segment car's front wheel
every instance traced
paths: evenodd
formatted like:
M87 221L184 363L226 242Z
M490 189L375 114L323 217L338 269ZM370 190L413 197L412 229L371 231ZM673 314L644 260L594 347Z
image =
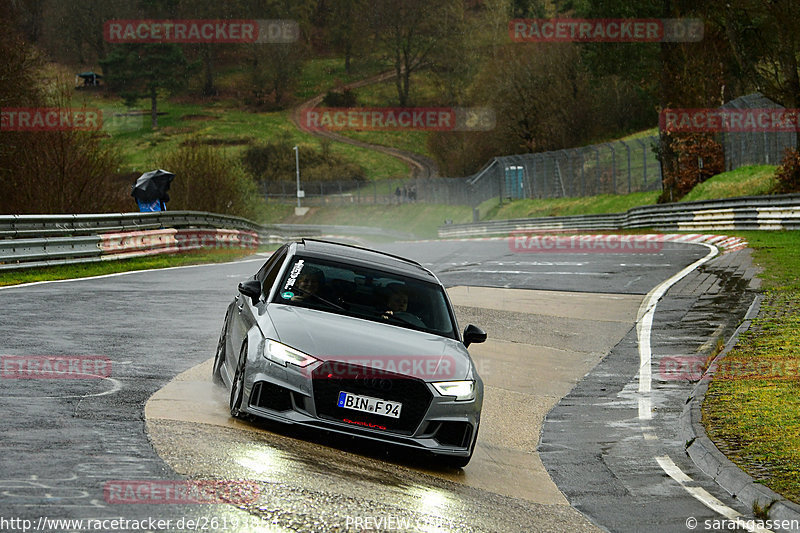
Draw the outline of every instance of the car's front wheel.
M247 357L247 344L245 343L242 348L231 385L230 406L230 410L231 416L238 418L244 418L244 414L241 409L244 391L244 369Z
M217 384L223 384L221 373L222 371L222 365L224 364L226 355L225 352L227 320L228 316L226 315L219 338L212 370L212 381Z

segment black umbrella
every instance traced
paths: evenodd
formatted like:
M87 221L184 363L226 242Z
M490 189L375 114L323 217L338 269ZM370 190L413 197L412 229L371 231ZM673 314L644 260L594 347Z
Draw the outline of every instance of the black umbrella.
M175 174L159 169L142 174L133 185L131 195L138 200L146 203L153 202L157 200L166 200L171 181L175 178Z

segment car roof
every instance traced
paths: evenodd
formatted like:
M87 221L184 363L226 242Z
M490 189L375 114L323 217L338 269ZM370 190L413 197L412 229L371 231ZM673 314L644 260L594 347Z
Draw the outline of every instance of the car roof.
M345 263L359 263L364 266L377 268L381 270L398 273L432 282L439 283L435 275L416 261L387 253L358 246L322 240L305 238L296 243L296 253L301 255L333 260Z

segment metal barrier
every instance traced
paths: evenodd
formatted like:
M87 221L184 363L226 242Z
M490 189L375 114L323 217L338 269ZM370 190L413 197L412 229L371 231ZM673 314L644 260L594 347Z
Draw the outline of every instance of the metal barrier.
M414 238L410 233L357 226L328 226L295 224L261 225L242 218L203 212L174 211L157 213L129 213L66 215L0 215L0 270L15 269L110 260L196 249L228 247L254 248L261 244L276 244L303 237L319 236L323 234L348 235L378 235L400 239Z
M519 231L596 230L611 230L649 228L661 231L759 230L800 230L800 194L734 198L722 200L689 202L674 204L645 206L633 208L624 213L502 220L468 224L452 224L439 227L438 233L440 237L460 237L490 235L502 235Z

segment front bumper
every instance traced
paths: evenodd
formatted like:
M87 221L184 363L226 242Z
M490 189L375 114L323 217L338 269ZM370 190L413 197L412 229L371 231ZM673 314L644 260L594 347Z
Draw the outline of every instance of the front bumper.
M347 363L336 363L339 373L330 373L330 363L320 361L305 368L296 367L290 364L285 367L263 357L248 360L245 372L243 411L255 416L290 424L298 424L319 429L432 452L437 454L464 457L469 456L473 447L479 423L483 392L482 382L476 377L475 399L462 401L440 395L432 385L420 379L387 372L376 375L374 370L348 364L347 378L341 378L341 365ZM403 403L399 419L337 407L336 399L341 391Z

